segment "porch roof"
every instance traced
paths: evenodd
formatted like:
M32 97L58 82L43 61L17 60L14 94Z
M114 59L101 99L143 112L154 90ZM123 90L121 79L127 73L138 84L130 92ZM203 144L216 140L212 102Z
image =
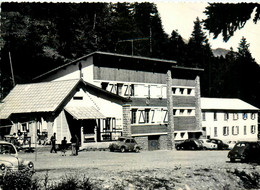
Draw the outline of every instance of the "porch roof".
M69 107L65 107L65 110L75 118L78 120L81 119L99 119L106 118L100 111L93 107L77 106L67 106Z
M0 105L0 119L8 119L9 116L14 113L21 113L44 112L52 112L56 110L65 99L77 85L80 81L78 78L77 80L73 80L46 82L38 83L24 84L20 84L16 85Z

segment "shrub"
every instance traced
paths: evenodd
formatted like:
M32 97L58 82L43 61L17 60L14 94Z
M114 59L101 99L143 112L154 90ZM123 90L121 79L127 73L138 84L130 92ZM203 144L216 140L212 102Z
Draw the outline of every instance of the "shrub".
M36 179L34 181L32 178L32 174L28 172L20 171L15 172L13 171L8 171L5 176L1 176L0 181L0 187L4 190L12 190L17 189L22 190L35 189L33 190L39 189L38 183Z

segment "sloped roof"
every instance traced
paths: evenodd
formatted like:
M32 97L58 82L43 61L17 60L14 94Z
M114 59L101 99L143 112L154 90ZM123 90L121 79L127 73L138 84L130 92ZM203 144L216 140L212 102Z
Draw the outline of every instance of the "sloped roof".
M69 94L76 86L80 80L79 79L75 80L69 80L49 82L38 83L26 84L16 85L14 88L3 101L3 102L0 106L0 119L6 119L13 113L19 113L42 112L52 112L56 110Z
M135 60L140 60L145 61L151 63L158 62L162 64L167 64L169 68L169 66L170 66L175 69L190 70L203 71L203 69L196 68L192 68L176 66L177 62L173 60L169 60L156 58L147 57L130 55L114 53L106 52L96 51L81 57L77 59L65 64L51 70L47 72L35 77L33 80L38 80L38 79L50 74L61 69L63 69L70 65L74 64L89 57L96 55L103 56L108 56L122 58L127 58ZM164 67L167 65L163 66Z
M239 99L227 98L201 98L201 109L208 110L255 110L259 110L259 108L253 106Z
M95 108L94 107L72 106L67 107L66 105L65 110L75 118L78 119L95 119L106 118L102 113Z

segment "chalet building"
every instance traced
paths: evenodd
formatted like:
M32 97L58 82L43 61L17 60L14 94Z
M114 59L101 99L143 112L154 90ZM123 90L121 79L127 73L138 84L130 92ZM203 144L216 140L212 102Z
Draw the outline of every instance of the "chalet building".
M239 99L221 98L201 98L202 119L202 123L203 137L206 138L216 138L220 139L224 141L254 141L258 140L258 115L259 109Z
M60 144L62 139L66 136L68 143L72 136L76 135L80 138L81 145L88 142L101 141L108 139L115 138L122 135L123 117L123 111L122 106L130 101L130 100L104 90L84 81L81 79L73 79L71 80L65 80L16 85L14 88L2 102L0 105L0 114L1 128L3 129L11 135L20 133L29 138L30 143L34 143L39 140L40 137L46 137L50 138L56 132L57 144ZM7 121L11 121L11 124L8 128L8 125L4 126L2 124Z
M99 107L109 113L114 112L119 119L113 119L116 130L121 130L124 136L133 136L145 150L167 149L167 135L169 135L167 128L168 123L166 74L168 70L171 70L172 76L171 81L171 85L173 100L174 126L174 134L175 140L181 140L193 137L198 137L202 134L201 125L200 90L200 81L199 74L204 70L193 68L178 67L174 61L158 59L101 52L94 52L50 71L39 76L34 79L35 82L45 82L71 80L82 78L82 80L108 92L131 101L122 105L123 113L115 112L108 106L99 102L100 99L93 100L94 104L100 105ZM110 128L106 122L104 128ZM118 123L126 122L123 126ZM73 98L83 98L80 96ZM125 117L126 121L122 121Z

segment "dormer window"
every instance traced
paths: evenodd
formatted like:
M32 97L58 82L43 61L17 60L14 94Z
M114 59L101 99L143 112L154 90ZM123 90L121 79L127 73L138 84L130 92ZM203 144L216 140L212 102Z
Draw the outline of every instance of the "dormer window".
M83 97L81 96L75 96L74 95L73 100L83 100Z

